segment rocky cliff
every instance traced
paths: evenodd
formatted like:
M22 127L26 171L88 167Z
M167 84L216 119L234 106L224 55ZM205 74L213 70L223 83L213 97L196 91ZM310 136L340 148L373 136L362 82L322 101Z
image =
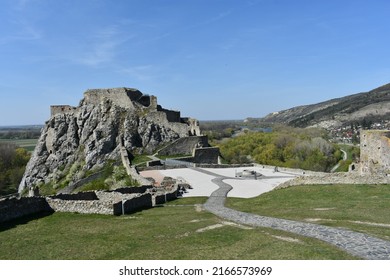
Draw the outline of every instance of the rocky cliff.
M115 161L120 159L121 145L129 154L151 153L163 145L183 137L199 134L198 122L193 119L180 117L180 112L165 109L158 105L156 97L145 95L136 89L124 88L117 88L113 89L98 89L86 91L78 107L64 105L51 107L51 116L42 130L40 138L26 169L23 179L19 187L20 194L25 189L45 184L58 188L58 183L66 177L66 183L74 182L83 178L93 170L97 170L110 160Z

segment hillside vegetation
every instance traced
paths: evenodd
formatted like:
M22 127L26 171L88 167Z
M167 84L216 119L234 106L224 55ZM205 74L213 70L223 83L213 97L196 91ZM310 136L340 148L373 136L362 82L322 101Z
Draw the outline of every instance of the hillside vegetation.
M260 120L263 122L280 123L298 127L305 127L315 125L319 125L323 127L330 126L339 126L351 124L359 124L363 127L369 128L368 123L379 122L390 119L390 84L385 85L367 92L360 93L330 100L315 104L300 106L277 112L268 115Z
M326 140L322 130L314 129L297 129L285 127L278 127L272 132L248 132L244 134L230 139L219 144L220 149L223 157L227 163L244 163L255 162L261 164L318 171L329 171L342 157L340 150Z
M17 146L12 143L0 142L0 195L5 195L17 192L18 186L21 180L27 163L30 158L30 153L26 150Z

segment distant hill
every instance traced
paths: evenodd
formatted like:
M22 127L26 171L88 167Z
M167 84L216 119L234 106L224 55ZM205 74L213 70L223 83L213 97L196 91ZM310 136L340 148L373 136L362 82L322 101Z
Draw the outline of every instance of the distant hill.
M326 128L339 127L344 125L380 122L386 120L390 120L390 84L387 84L368 92L364 92L330 100L315 104L295 107L270 114L258 120L259 121L269 123L281 123L293 126L299 127L318 126Z

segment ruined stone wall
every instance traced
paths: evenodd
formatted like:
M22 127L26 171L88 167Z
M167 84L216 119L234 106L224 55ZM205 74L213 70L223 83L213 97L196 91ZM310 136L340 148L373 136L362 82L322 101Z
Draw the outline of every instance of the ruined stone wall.
M166 119L167 117L168 122L181 122L181 115L180 111L177 111L169 110L159 107L159 111L164 112L166 115Z
M76 109L78 108L67 105L52 105L51 107L50 105L51 115L52 116L53 116L57 114L74 113L78 110Z
M118 203L114 203L109 201L91 200L64 200L60 199L46 198L47 202L50 206L55 212L68 212L88 214L95 214L116 215L120 215L120 207L118 207Z
M315 175L303 176L303 175L295 178L283 183L277 187L277 189L284 188L292 186L309 185L320 185L355 184L364 184L375 185L390 184L390 176L372 175L359 175L355 172L349 173L345 172L333 173L323 173L319 172Z
M134 213L136 211L152 208L156 205L156 201L163 203L177 198L177 186L169 190L161 189L157 190L148 186L144 186L137 188L124 188L113 191L82 192L75 194L62 194L48 197L10 198L0 199L0 223L12 220L18 218L34 214L45 212L67 212L91 214L117 215Z
M188 129L190 134L190 136L200 136L201 134L199 123L199 121L195 119L191 118L182 118L181 121L182 122L187 124L188 125Z
M187 155L192 154L194 149L198 146L207 147L209 147L207 136L190 136L192 137L187 137L181 138L172 143L159 151L158 154L161 155Z
M34 197L28 198L24 197L19 199L15 198L12 198L0 200L0 223L8 221L25 216L30 215L36 214L44 212L52 212L52 210L44 198L40 197Z
M174 131L179 134L180 137L185 137L189 135L189 128L187 124L179 122L173 122L169 121L169 120L166 113L162 111L157 111L153 112L150 112L145 116L148 122L159 124L159 125L171 130Z
M361 141L360 146L361 153L360 154L360 174L390 174L390 131L378 130L361 130L360 137Z
M193 162L196 163L212 164L216 164L220 163L219 161L219 157L220 153L219 148L215 147L206 147L202 148L198 148L194 149L193 158Z
M176 187L168 191L164 191L163 193L157 194L154 197L154 205L165 204L163 203L177 199L178 195L178 188Z
M110 100L114 104L120 107L129 109L133 109L135 108L132 102L140 98L143 94L139 91L135 89L123 88L114 88L110 89L93 89L87 90L84 94L84 99L86 103L97 105L108 100Z
M124 214L128 214L133 213L140 210L148 209L153 207L152 198L152 194L148 193L136 197L130 200L127 200L123 201L123 208Z

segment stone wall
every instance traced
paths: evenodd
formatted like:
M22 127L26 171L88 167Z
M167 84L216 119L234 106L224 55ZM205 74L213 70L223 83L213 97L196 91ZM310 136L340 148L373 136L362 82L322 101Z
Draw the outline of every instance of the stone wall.
M53 116L57 114L74 113L77 109L78 108L67 105L52 105L51 107L50 105L51 112L51 116Z
M180 120L188 125L188 127L190 136L201 136L200 126L199 125L199 121L195 119L191 118L183 118Z
M133 213L140 210L152 208L157 204L163 203L177 198L178 187L175 186L168 190L164 189L155 189L149 186L125 188L112 191L81 192L76 194L63 194L47 197L33 197L17 199L18 198L8 198L0 200L0 222L4 222L21 217L44 212L69 212L89 214L120 215Z
M220 153L219 148L215 147L204 147L202 148L196 148L194 149L193 158L193 162L196 163L212 164L216 164L220 163L219 159Z
M208 140L207 136L191 136L189 137L184 137L177 140L165 147L158 151L159 156L160 155L188 155L192 154L194 149L198 146L207 147L209 147Z
M48 197L46 200L50 207L56 212L69 212L89 214L97 214L114 215L118 215L121 213L119 205L121 204L120 202L114 203L110 201L90 200L71 200L55 199Z
M168 122L181 122L181 115L180 111L177 111L165 109L160 106L158 107L158 111L161 111L165 113L167 118Z
M360 175L355 172L350 173L342 172L337 173L319 173L315 175L303 175L290 180L278 186L277 189L279 189L293 186L306 185L324 185L347 184L364 184L375 185L390 184L390 176L370 175Z
M163 193L156 194L154 198L154 205L165 204L163 203L177 199L178 195L178 188L176 187L168 191L164 191Z
M25 216L36 214L44 212L51 212L53 211L48 204L44 197L40 197L24 197L19 199L15 198L12 198L0 200L0 223L8 221Z
M178 137L185 137L189 135L189 128L187 124L179 122L173 122L169 121L169 120L166 113L162 111L152 111L154 112L149 112L145 117L148 122L155 123L164 128L167 129L171 130L175 132L180 136Z
M122 163L125 168L128 175L135 180L141 184L139 185L151 185L151 182L146 179L147 178L142 177L134 166L131 166L128 153L125 147L124 148L122 144L120 144L120 151Z
M53 199L70 200L97 200L99 199L96 192L92 191L88 191L90 192L81 192L74 194L59 194L51 196L49 197Z
M84 101L90 104L98 105L106 100L113 102L117 106L130 109L135 109L134 105L132 101L136 101L144 95L141 92L135 89L127 88L113 88L111 89L91 89L87 90L84 94Z
M390 131L386 130L362 130L360 133L360 137L361 141L360 146L361 153L360 154L360 170L361 174L390 174Z
M123 209L124 213L122 214L128 214L133 213L140 210L148 209L153 207L152 196L150 193L148 193L136 197L132 199L123 201Z

